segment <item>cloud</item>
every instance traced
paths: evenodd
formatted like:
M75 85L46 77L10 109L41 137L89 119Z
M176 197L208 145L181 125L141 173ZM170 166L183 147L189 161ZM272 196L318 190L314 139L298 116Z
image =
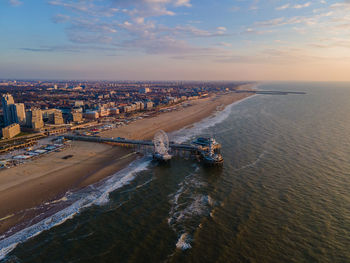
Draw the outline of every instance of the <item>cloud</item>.
M279 10L284 10L289 8L290 6L289 2L288 4L283 5L276 8L274 9L281 11Z
M311 4L311 2L306 2L308 3L294 5L293 8L298 9L309 7Z
M263 48L259 50L238 53L238 52L227 50L224 51L220 50L211 50L211 52L205 52L202 54L189 54L177 55L173 56L174 59L191 60L206 60L210 60L217 63L240 64L250 64L273 65L290 65L292 64L297 65L301 63L312 63L321 61L325 61L329 59L321 56L310 55L308 50L304 49L288 47L281 48Z
M182 6L191 7L192 5L190 4L190 0L178 0L175 2L175 6Z
M305 2L307 3L301 4L292 5L288 3L284 5L277 7L274 9L280 11L288 9L300 9L309 7L311 4L311 2Z
M267 33L271 33L274 31L270 30L258 30L251 28L247 28L241 33L244 34L258 35L262 35Z
M158 27L158 31L161 32L166 32L172 34L170 35L175 35L183 38L187 36L188 37L214 37L227 35L226 34L227 29L224 27L218 27L213 31L203 30L190 25L186 25L184 26L177 26L173 28L162 26Z
M236 12L240 10L240 7L238 6L232 6L229 10L233 12Z
M126 50L141 50L148 54L195 54L201 51L201 49L190 45L186 41L176 39L169 36L167 36L160 38L148 37L138 38L130 40L124 41L117 46L121 47Z
M324 38L320 39L316 42L315 42L308 44L312 47L321 48L323 49L328 48L343 48L350 49L350 40L345 38L335 37L331 37L329 38Z
M277 18L269 20L261 21L255 23L256 26L267 27L272 26L274 26L283 25L281 24L285 23L286 18L282 17L281 18Z
M66 1L57 0L53 1L49 1L49 4L56 6L60 6L74 11L87 12L89 11L89 9L94 7L94 5L92 3L84 1L80 1L76 2Z
M257 27L277 27L287 25L303 24L306 25L314 25L318 23L322 18L332 16L334 13L332 11L328 11L330 12L321 13L311 16L297 16L286 18L288 17L281 17L273 19L255 22L254 25Z
M48 2L50 3L48 4L55 6L60 7L72 12L77 12L81 14L85 14L91 16L107 17L111 17L115 15L115 13L120 12L120 10L119 9L114 7L97 4L94 3L94 1L84 0L79 1L59 0L53 0Z
M341 2L335 3L329 6L330 9L339 10L350 10L350 0L345 0L344 2L340 3Z
M249 10L258 10L259 8L258 3L259 5L260 0L253 0L252 4L250 5Z
M102 44L112 46L124 51L139 50L149 54L175 54L192 52L196 54L203 51L203 48L188 44L186 39L204 37L222 37L227 35L227 29L222 25L210 30L204 30L189 24L181 25L177 25L170 27L157 22L157 17L162 16L174 16L176 8L191 8L190 0L111 0L109 8L105 6L100 6L100 0L83 0L79 1L61 0L51 0L50 4L61 8L70 12L69 14L62 13L56 14L53 18L54 23L65 23L67 36L71 42L79 44ZM108 9L113 9L112 16L103 17L103 13L109 13Z
M217 44L220 46L227 47L231 47L232 45L232 43L225 42L221 42Z
M53 22L58 23L67 23L68 25L65 29L69 40L74 43L93 43L108 44L113 41L113 36L117 32L118 24L110 22L104 22L97 18L82 18L73 16L73 17L66 15L58 14L53 17Z
M63 23L67 22L71 20L71 17L67 15L62 14L59 14L55 15L52 19L54 23Z
M119 50L115 47L108 47L94 46L88 45L90 46L66 45L58 45L54 46L41 46L37 48L33 48L27 47L20 48L20 50L31 52L62 52L75 53L79 53L87 51L96 51L96 50L100 51L104 51L108 52L113 51L117 51Z
M19 6L23 4L23 2L19 0L9 0L10 5L15 6Z
M175 12L169 9L173 8L186 7L188 8L192 6L189 0L112 0L112 6L118 7L123 9L123 12L133 16L147 17L158 16L174 16Z
M235 54L220 56L221 55L212 57L213 61L221 63L228 63L251 64L261 64L265 65L269 64L282 65L292 65L290 64L298 65L301 63L311 63L323 61L326 61L330 58L320 56L310 55L309 51L305 49L295 48L289 47L291 48L265 48L260 50L256 50L253 54L251 53L243 53L239 55Z

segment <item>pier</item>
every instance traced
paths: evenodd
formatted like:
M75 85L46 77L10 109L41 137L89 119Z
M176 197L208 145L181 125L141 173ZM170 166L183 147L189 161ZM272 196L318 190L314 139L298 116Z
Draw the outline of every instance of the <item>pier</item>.
M291 94L298 95L304 95L307 93L305 92L287 91L271 91L253 90L236 90L233 92L238 93L250 93L254 94L269 95L287 95Z
M65 139L74 141L74 140L91 142L115 144L120 146L131 147L135 147L140 151L141 147L152 148L153 157L159 161L169 161L174 154L187 152L199 160L202 160L208 164L219 164L223 163L223 159L220 153L221 145L212 138L207 138L205 143L200 144L192 143L191 144L181 143L169 142L166 133L162 131L156 133L154 140L133 140L122 138L106 138L94 136L63 135Z

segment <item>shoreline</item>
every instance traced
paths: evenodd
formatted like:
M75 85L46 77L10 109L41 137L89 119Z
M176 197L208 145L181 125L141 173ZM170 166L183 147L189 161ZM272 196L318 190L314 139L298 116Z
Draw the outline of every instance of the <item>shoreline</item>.
M22 229L20 224L35 216L39 211L32 209L41 205L62 198L69 191L77 191L106 179L126 167L138 157L129 149L103 144L84 142L71 142L72 146L59 153L53 153L29 163L0 172L0 240ZM189 102L192 106L182 107L174 112L163 113L151 118L139 120L128 125L100 133L104 137L125 137L135 139L149 139L153 137L154 133L160 129L170 132L181 130L211 116L218 111L218 106L223 110L227 106L242 100L253 95L248 93L229 93ZM72 154L73 158L63 161L62 156Z

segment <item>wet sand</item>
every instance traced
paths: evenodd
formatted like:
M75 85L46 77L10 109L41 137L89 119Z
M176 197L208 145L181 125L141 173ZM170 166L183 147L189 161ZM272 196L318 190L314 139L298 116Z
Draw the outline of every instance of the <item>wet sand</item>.
M33 161L8 169L1 169L0 174L0 234L5 232L34 214L25 212L30 208L38 206L42 203L60 198L69 190L77 190L101 180L115 173L125 167L138 156L129 149L103 144L76 141L61 152L54 152ZM253 95L245 93L230 93L184 103L191 105L186 107L180 107L175 111L160 114L154 117L142 119L121 127L101 133L102 137L124 137L134 139L151 139L156 132L161 129L170 132L189 126L209 116L219 109L223 109L227 105ZM71 154L73 157L66 159L62 158Z

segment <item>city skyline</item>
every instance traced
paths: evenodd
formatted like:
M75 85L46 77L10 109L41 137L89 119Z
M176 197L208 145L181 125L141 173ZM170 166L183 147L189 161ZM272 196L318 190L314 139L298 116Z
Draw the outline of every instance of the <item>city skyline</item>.
M33 2L16 0L0 2L0 32L3 41L0 42L0 78L35 79L175 80L268 80L349 81L350 55L349 31L350 27L350 0L332 1L318 0L312 1L248 0L215 2L211 1L181 0L135 0L131 1L115 0L106 1L90 0L71 1L65 0L42 0Z

